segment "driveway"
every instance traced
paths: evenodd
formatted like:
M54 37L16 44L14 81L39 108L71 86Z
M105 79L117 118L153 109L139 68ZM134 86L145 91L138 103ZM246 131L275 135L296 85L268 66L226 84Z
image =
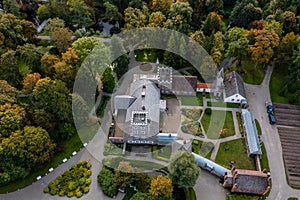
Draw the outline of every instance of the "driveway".
M247 98L249 105L249 110L253 113L254 117L259 121L262 131L262 139L266 148L272 180L272 188L268 200L286 200L290 197L300 197L300 190L296 190L291 188L288 184L286 178L284 164L282 154L282 149L280 140L276 125L270 125L269 123L267 114L265 106L265 101L270 99L269 84L270 78L274 67L274 63L268 66L268 67L264 81L261 85L253 85L245 84L245 88L247 93Z

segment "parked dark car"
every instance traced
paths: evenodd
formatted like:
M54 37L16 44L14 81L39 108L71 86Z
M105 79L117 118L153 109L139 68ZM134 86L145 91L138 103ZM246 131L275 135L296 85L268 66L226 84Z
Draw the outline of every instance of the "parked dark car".
M267 113L273 113L274 112L274 108L272 104L268 101L266 101L266 105Z
M268 115L270 124L272 124L272 125L276 123L276 119L273 113L269 113Z

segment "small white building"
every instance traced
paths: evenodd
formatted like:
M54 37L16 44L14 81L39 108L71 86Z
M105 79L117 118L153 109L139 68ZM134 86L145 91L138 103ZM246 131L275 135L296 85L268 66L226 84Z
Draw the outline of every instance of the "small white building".
M224 102L229 103L241 103L242 100L246 100L246 94L244 86L243 80L239 74L234 71L229 73L224 76L224 88L225 86L224 95Z

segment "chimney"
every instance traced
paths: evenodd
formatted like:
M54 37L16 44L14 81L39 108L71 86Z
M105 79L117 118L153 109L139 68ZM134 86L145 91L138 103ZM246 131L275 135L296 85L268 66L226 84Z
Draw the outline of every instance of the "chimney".
M142 106L142 110L145 110L145 106Z

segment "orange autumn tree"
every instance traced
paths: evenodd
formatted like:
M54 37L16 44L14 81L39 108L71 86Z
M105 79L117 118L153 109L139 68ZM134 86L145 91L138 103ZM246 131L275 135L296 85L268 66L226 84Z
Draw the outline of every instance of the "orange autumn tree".
M255 67L260 64L264 64L268 63L273 56L274 54L274 48L278 46L279 44L279 38L277 34L273 31L268 31L264 29L262 30L253 30L254 32L254 38L255 42L249 50L251 55L251 57L255 64Z
M158 176L157 178L153 179L152 179L151 183L151 187L149 191L152 196L156 199L172 199L172 196L173 188L171 179L168 177Z
M133 168L132 167L129 162L123 161L121 161L116 171L116 182L122 186L124 187L130 184L132 179Z
M29 74L24 78L23 83L23 91L25 94L29 94L32 93L34 88L36 84L40 79L41 75L38 73L32 73L34 74Z

